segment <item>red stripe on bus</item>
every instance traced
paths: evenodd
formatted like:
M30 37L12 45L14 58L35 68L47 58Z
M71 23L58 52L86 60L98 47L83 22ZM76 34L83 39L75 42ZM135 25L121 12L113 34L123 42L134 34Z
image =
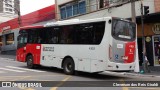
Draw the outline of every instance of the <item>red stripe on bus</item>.
M127 44L126 42L125 49L125 56L129 57L128 58L128 60L124 60L124 63L130 63L134 62L135 48L135 42L128 42Z

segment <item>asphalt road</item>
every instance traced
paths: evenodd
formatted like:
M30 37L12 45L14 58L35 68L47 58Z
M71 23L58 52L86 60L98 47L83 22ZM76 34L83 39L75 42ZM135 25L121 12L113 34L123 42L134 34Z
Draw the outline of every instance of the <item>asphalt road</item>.
M5 87L1 88L0 89L1 90L160 90L160 88L153 86L155 87L147 87L145 86L148 81L154 81L150 83L158 83L158 86L160 86L160 83L155 81L157 81L160 81L160 77L154 77L146 75L133 74L121 73L110 73L106 72L99 74L94 74L81 72L77 72L76 75L65 75L63 72L63 70L51 67L40 67L36 69L29 69L26 67L26 63L18 62L15 60L15 56L1 55L0 56L0 62L1 60L0 67L0 81L4 81L3 82L3 86ZM121 84L125 85L133 83L133 84L138 85L138 82L134 82L135 81L142 81L144 82L139 82L143 87L136 87L138 86L132 87L126 87L124 86L116 87L116 85ZM7 87L7 84L4 84L5 83L12 82L12 87L17 85L13 85L13 82L18 83L19 80L21 84L22 83L24 84L13 88ZM37 83L37 85L38 87L26 87L24 86L29 84L27 83ZM49 86L45 87L43 85L47 85ZM42 85L43 87L39 87L42 86L39 84L43 84ZM2 82L0 82L1 85Z

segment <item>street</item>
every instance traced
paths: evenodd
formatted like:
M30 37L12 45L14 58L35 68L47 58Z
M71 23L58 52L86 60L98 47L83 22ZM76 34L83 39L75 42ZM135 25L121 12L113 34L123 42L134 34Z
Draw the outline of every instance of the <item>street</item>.
M50 87L35 87L31 88L25 87L16 87L8 88L10 87L4 88L0 88L0 90L11 90L9 89L16 90L159 90L160 88L152 87L114 87L105 85L102 87L103 85L101 85L107 83L106 81L114 83L122 83L124 84L129 82L127 81L155 81L155 82L160 80L160 77L156 77L141 75L135 75L127 74L127 75L120 73L113 73L113 77L111 73L110 75L104 72L105 73L97 74L93 74L81 72L77 72L76 75L65 75L63 72L63 70L51 67L40 67L36 69L29 69L26 67L26 63L18 62L16 61L14 56L7 56L1 55L0 58L1 61L0 66L0 81L15 81L13 82L20 81L38 81L43 82L48 81L48 83L50 84L49 82L52 81L55 83L57 83ZM66 87L64 87L67 82L71 83Z

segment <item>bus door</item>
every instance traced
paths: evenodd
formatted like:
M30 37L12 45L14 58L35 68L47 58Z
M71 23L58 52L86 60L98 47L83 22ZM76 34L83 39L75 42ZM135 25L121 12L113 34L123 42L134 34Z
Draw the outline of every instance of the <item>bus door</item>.
M17 55L15 56L17 56L17 60L24 61L25 61L26 47L25 47L27 43L27 34L22 34L18 36L18 40L17 53L16 51Z

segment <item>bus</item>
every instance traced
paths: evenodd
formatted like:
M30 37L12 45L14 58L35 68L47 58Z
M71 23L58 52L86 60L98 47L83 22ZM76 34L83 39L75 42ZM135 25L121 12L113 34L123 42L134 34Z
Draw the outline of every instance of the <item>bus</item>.
M49 23L39 26L32 26L22 27L19 32L18 40L18 44L16 54L16 59L21 62L26 62L28 68L33 68L38 65L61 68L65 74L74 74L75 71L81 71L85 72L96 73L106 71L130 71L134 70L135 66L136 41L136 24L130 21L124 19L113 17L105 17L101 18L98 18L85 20L81 20L77 19L60 21Z

